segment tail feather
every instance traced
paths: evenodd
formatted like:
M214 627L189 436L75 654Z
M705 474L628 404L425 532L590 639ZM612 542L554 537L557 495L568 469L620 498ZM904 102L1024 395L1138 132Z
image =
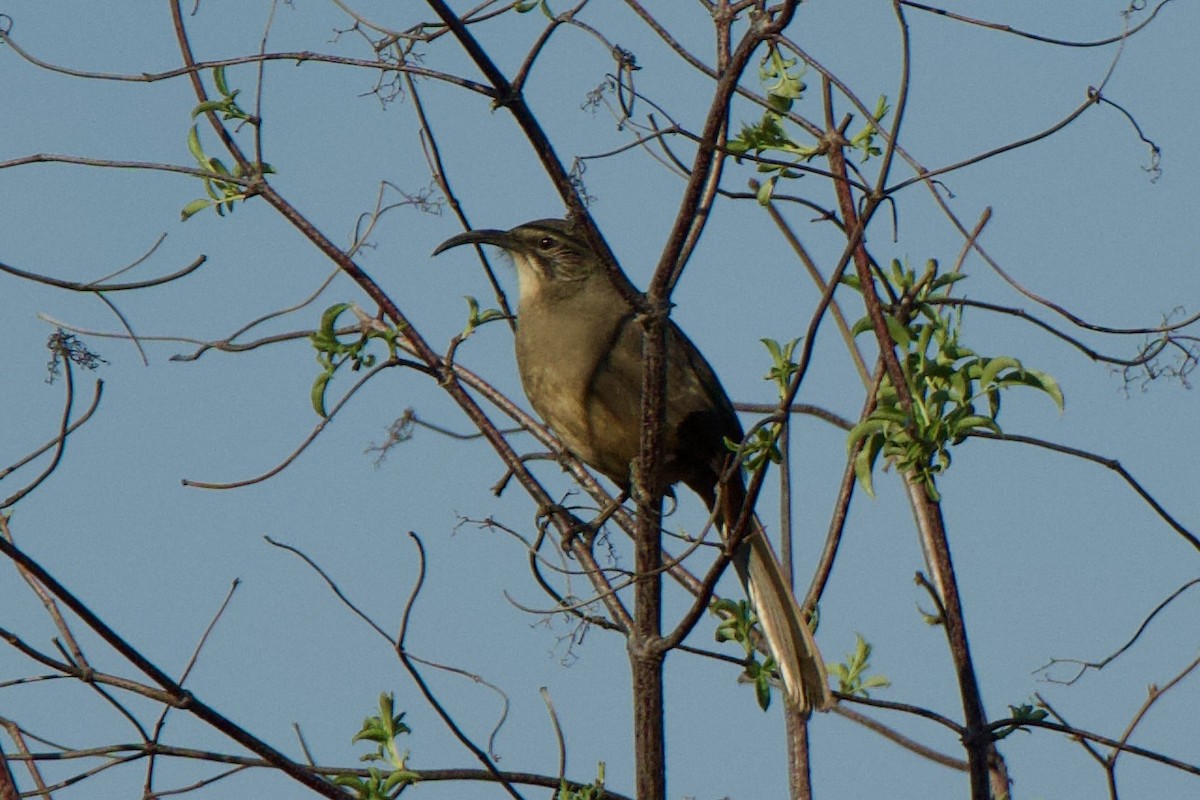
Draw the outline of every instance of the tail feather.
M746 589L757 615L768 646L779 668L788 698L803 713L828 710L833 702L825 666L808 625L761 526L755 520L753 532L742 546L748 550L746 562Z
M767 645L778 666L788 700L803 714L828 710L834 702L828 683L827 672L811 631L764 530L756 517L751 516L751 528L734 557L733 562L757 615ZM744 491L739 478L724 485L716 498L717 520L723 536L735 524L744 500Z

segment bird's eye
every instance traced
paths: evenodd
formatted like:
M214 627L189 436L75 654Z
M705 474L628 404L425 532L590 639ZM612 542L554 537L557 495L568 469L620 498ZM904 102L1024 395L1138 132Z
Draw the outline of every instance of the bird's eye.
M554 239L549 236L545 236L538 241L537 245L540 250L545 251L552 249L554 245Z

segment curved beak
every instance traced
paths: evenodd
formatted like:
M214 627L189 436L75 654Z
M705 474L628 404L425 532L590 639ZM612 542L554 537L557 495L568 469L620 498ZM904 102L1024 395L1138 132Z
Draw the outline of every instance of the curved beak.
M432 254L435 256L451 248L466 244L489 244L508 249L510 242L509 232L495 229L479 229L461 233L446 240L436 247Z

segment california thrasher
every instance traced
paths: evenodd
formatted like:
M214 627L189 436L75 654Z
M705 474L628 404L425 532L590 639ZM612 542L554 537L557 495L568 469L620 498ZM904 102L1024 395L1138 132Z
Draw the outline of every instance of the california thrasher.
M438 246L433 255L463 244L492 244L507 251L515 263L519 284L516 354L524 391L536 411L573 454L627 491L632 463L639 454L644 331L634 308L627 302L592 249L569 221L549 219L526 223L508 231L475 230L452 237ZM668 321L666 348L666 405L661 479L666 486L682 481L703 499L724 536L740 515L746 491L739 469L726 470L731 455L724 441L741 442L744 433L729 399L707 361L675 323ZM754 607L770 650L779 666L787 696L803 712L826 709L832 703L824 667L806 622L760 523L752 518L751 528L732 561ZM721 484L723 472L733 475Z

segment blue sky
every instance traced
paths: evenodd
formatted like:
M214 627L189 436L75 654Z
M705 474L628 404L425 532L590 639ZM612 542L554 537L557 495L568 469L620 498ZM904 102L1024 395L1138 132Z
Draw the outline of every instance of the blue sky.
M565 623L526 614L504 598L544 609L518 541L468 522L490 517L528 533L534 507L514 486L497 499L489 491L503 471L487 445L419 432L377 467L367 450L407 406L428 421L465 432L469 423L426 377L396 371L378 377L299 459L268 483L222 493L182 487L181 480L238 481L270 469L295 448L317 422L308 395L318 367L305 341L177 363L186 345L147 342L148 367L128 341L83 337L103 358L104 398L97 416L71 439L58 471L12 511L17 541L167 672L179 673L233 579L242 583L202 654L188 687L272 744L298 756L293 721L320 763L352 764L362 748L349 741L384 690L408 711L413 768L476 766L421 700L385 643L352 616L300 560L265 543L264 534L305 550L385 629L394 630L417 569L408 530L422 535L429 570L408 637L414 653L476 673L506 690L513 707L496 743L503 768L555 772L555 741L537 688L547 686L568 737L570 777L585 779L605 760L612 789L630 793L628 669L620 639L595 630L568 652ZM1143 701L1148 683L1163 684L1194 658L1197 600L1186 593L1124 658L1070 688L1045 682L1033 671L1052 657L1098 659L1122 645L1153 606L1197 573L1198 556L1109 470L1015 444L968 441L940 484L985 701L993 718L1039 691L1075 725L1117 737ZM969 224L993 207L983 245L1018 281L1091 321L1110 326L1154 325L1178 306L1194 313L1200 291L1196 210L1200 10L1174 2L1125 48L1105 90L1162 149L1162 176L1151 181L1147 150L1120 112L1097 106L1056 136L945 177L954 210ZM218 339L264 313L302 301L333 267L261 201L180 222L179 210L202 191L188 176L41 164L0 169L0 262L67 280L93 280L137 259L165 232L166 242L126 280L170 273L204 253L208 263L177 284L112 297L138 334ZM1068 114L1107 74L1115 48L1062 49L909 11L914 54L904 145L926 166L944 165L1045 129ZM341 246L386 180L412 194L430 184L411 101L380 105L365 69L275 62L266 71L263 136L275 186ZM1021 322L968 312L964 337L978 352L1013 355L1056 376L1066 395L1066 413L1032 391L1005 397L1004 428L1116 457L1185 525L1198 529L1193 393L1165 380L1144 389ZM819 641L828 660L842 659L859 632L875 645L874 666L894 684L877 696L959 714L942 632L921 622L920 553L898 481L878 474L876 499L856 498L840 560L822 607ZM774 400L760 338L790 339L804 331L817 294L757 206L721 206L676 294L674 313L738 401ZM49 74L0 46L0 163L39 152L192 165L185 141L195 100L185 80L120 84ZM675 655L668 662L670 791L673 797L783 796L782 722L777 710L762 714L728 667ZM563 211L511 119L478 96L428 80L420 88L456 190L477 227L503 227ZM47 316L90 330L119 331L118 321L99 299L0 276L0 317L6 334L0 462L10 463L55 433L63 388L45 383ZM431 259L433 246L459 230L453 217L400 208L384 216L359 260L438 349L463 327L466 293L489 302L487 283L467 250ZM138 74L179 65L166 8L8 0L12 38L39 58L79 69ZM590 163L586 178L596 218L635 283L645 285L674 214L682 184L638 150ZM962 796L963 776L917 759L842 718L813 721L815 787L822 798ZM591 38L562 30L539 60L527 92L563 158L605 152L629 140L606 113L579 108L612 63ZM815 0L802 6L790 34L868 99L895 94L898 40L888 4ZM127 724L87 688L52 681L0 689L0 713L54 740L79 746L135 739ZM639 57L638 87L684 124L698 125L708 89L629 14L598 2L585 18ZM1018 797L1103 797L1104 774L1076 743L1039 731L1003 741ZM846 449L842 431L801 418L795 460L799 575L819 552ZM952 263L962 243L921 186L899 194L897 231L881 217L869 235L877 258ZM1088 41L1121 31L1121 3L955 3L954 10L1052 36ZM304 0L277 9L269 48L370 57L335 4ZM209 2L188 23L198 58L234 57L257 49L270 4ZM1197 763L1195 677L1153 707L1130 741ZM816 364L798 399L855 416L863 393L831 327L821 328ZM506 327L487 325L459 351L458 359L522 401ZM485 740L501 709L496 694L460 678L431 672L431 682L476 740ZM45 648L55 631L12 569L0 572L0 623ZM1196 779L1123 755L1117 775L1125 796L1184 796ZM510 75L543 25L537 12L482 27L480 37ZM973 257L962 293L1061 319L1021 298ZM326 305L364 298L343 279L306 310L263 327L269 334L312 327ZM140 790L138 768L112 770L61 796L128 797ZM836 238L807 211L786 212L827 270L839 251ZM697 53L711 52L699 6L679 4L664 18ZM234 751L231 744L176 713L166 741ZM880 720L956 756L956 742L928 723L880 713ZM359 2L363 16L400 28L430 16L403 4ZM476 76L449 40L426 48L429 68ZM8 648L0 651L0 684L39 669ZM427 797L495 797L493 787L423 786ZM126 675L129 668L85 634L82 642L98 667ZM1137 341L1081 334L1096 349L1129 357ZM535 468L554 494L570 488L554 465ZM253 95L254 68L237 67L229 81ZM725 185L741 190L753 169L730 164ZM687 496L679 524L694 531L703 515ZM263 776L241 776L230 787L281 787ZM36 465L5 480L4 497L35 473ZM164 781L196 775L193 766L166 766ZM758 117L753 107L737 105L734 124ZM809 177L789 188L824 197ZM711 626L693 635L709 647ZM82 397L93 376L77 375Z

